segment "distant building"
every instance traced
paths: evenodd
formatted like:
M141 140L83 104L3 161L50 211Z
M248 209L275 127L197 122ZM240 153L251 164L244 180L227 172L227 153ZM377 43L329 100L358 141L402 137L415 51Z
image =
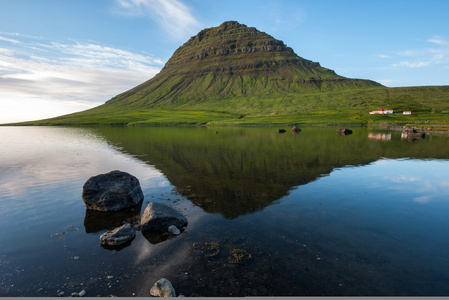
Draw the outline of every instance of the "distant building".
M403 115L410 115L413 113L410 111L403 111Z
M369 111L369 114L393 114L393 110L384 109L380 109L382 110Z

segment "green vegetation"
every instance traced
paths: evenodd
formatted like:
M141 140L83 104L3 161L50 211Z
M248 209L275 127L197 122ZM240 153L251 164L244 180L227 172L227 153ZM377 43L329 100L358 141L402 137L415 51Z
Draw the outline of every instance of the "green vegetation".
M422 124L426 129L430 127L435 130L446 130L449 123L449 105L449 87L444 85L439 87L377 88L347 90L343 91L322 93L318 92L299 95L287 94L283 97L279 96L272 98L265 98L248 95L226 99L215 98L187 107L148 108L135 110L133 106L127 107L117 110L114 106L106 105L82 112L45 120L21 123L17 125L126 125L133 126L156 125L278 125L301 124L307 125L370 124ZM393 109L396 113L392 115L369 115L369 110L376 110L383 108ZM402 115L402 110L412 110L412 115Z
M449 124L449 102L449 86L387 88L374 81L346 78L338 75L333 71L296 55L291 48L267 34L235 22L226 22L219 26L203 30L176 50L159 74L142 84L111 99L101 106L82 112L45 120L21 123L21 125L128 125L132 126L149 125L232 125L301 124L405 124L409 123L426 124ZM411 116L396 115L380 116L368 115L369 111L385 108L400 113L405 110L413 111Z

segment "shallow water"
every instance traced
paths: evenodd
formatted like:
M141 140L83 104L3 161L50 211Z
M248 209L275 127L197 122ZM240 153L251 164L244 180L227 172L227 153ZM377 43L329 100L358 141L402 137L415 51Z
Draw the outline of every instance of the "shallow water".
M56 296L58 290L63 290L66 296L84 289L87 296L148 296L150 287L161 277L169 278L178 293L187 296L299 296L311 295L332 296L438 296L449 296L449 222L447 216L449 209L449 141L447 136L428 136L423 140L409 141L400 137L402 133L357 127L350 136L337 136L334 128L304 128L300 134L277 134L275 128L135 128L107 127L85 128L31 127L0 127L0 236L3 244L0 250L0 296ZM129 220L138 222L138 214L120 214L98 215L87 211L81 198L82 186L89 177L117 169L131 173L139 179L145 198L141 212L151 200L169 204L187 216L190 224L182 235L159 243L139 232L131 244L120 250L108 250L100 246L99 235Z

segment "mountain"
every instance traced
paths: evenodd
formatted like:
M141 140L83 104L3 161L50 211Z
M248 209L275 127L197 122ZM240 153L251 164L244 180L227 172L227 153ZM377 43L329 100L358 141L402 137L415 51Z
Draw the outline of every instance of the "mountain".
M268 34L234 21L228 21L217 27L204 29L176 50L160 72L154 77L130 90L116 96L98 107L81 112L45 120L20 123L20 125L136 125L227 124L314 124L419 123L449 123L449 114L442 113L449 110L449 86L432 87L388 88L372 80L352 79L337 75L334 71L297 55L291 48ZM413 116L403 117L399 116L371 117L367 111L384 108L392 109L396 111L413 110Z
M186 43L177 49L161 71L155 77L136 87L111 99L105 105L122 105L140 107L148 107L205 108L221 109L225 107L229 110L254 108L255 103L257 109L271 108L270 102L265 104L253 99L241 99L237 102L234 98L255 97L270 98L308 92L340 90L350 87L377 87L382 85L373 81L347 78L338 75L332 70L322 67L319 63L310 61L296 55L293 50L282 42L265 33L234 21L225 22L217 27L205 29L189 39Z

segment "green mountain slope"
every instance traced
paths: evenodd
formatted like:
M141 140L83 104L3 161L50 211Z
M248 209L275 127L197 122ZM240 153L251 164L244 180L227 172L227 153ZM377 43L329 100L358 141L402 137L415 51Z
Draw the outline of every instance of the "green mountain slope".
M153 125L158 124L257 124L312 123L317 124L340 123L365 123L374 122L371 118L365 116L369 111L384 108L419 112L444 111L449 110L449 87L387 88L374 81L348 78L338 75L333 71L296 55L293 50L280 41L265 33L230 20L217 27L204 29L177 49L161 71L151 79L130 90L118 95L100 106L86 111L41 121L24 123L50 125L87 124ZM328 115L340 114L335 118L323 118L323 114ZM445 115L439 122L449 123Z
M333 71L322 67L317 63L299 57L281 41L275 39L269 35L247 26L231 21L216 27L203 30L176 50L159 74L148 81L108 101L106 105L147 108L205 109L224 110L235 113L252 112L261 112L273 109L272 99L280 99L287 104L298 94L339 90L357 87L380 87L378 83L366 80L349 79L338 75Z

